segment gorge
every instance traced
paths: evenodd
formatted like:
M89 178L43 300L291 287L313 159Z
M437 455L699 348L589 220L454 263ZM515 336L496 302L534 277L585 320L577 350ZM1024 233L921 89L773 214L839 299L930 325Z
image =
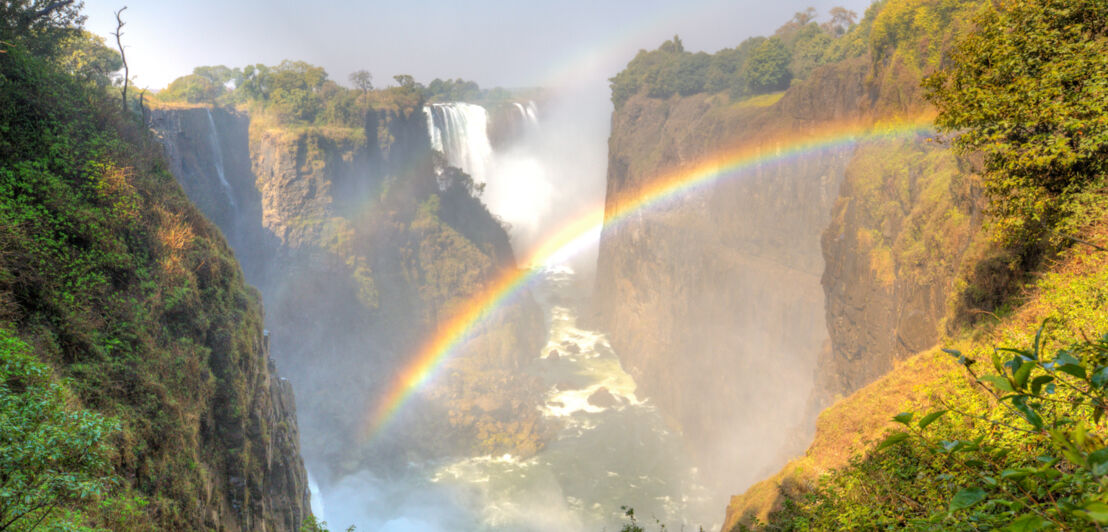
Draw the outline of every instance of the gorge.
M169 82L163 90L135 89L122 51L123 9L112 13L118 54L88 30L83 3L27 0L0 9L0 529L181 530L588 530L1085 529L1108 524L1108 335L1108 200L1107 7L1082 0L882 0L799 10L770 33L762 12L721 5L581 7L583 17L522 5L500 11L351 6L326 30L304 18L290 43L325 35L343 48L302 48L331 71L354 56L382 64L410 58L414 73L484 67L516 88L483 88L473 81L396 75L384 83L365 69L351 71L346 86L309 61L195 67ZM208 23L232 38L270 44L259 57L279 57L280 9L247 10L236 4ZM712 53L690 51L674 30ZM747 14L765 37L742 27Z

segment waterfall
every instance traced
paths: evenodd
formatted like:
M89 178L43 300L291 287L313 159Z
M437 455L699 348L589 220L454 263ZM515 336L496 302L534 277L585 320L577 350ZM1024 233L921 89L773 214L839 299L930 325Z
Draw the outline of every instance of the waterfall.
M425 108L432 148L444 154L448 164L461 169L471 176L476 183L484 183L488 178L488 169L493 154L487 131L488 118L487 111L479 105L463 103L435 103Z
M234 198L231 186L227 180L225 175L224 160L218 133L211 110L207 109L207 115L210 132L209 139L210 147L213 157L213 163L218 177L232 208L237 210L237 203Z
M538 128L537 107L533 101L529 101L526 105L518 102L513 102L513 106L516 108L520 115L521 124L524 124L524 128Z

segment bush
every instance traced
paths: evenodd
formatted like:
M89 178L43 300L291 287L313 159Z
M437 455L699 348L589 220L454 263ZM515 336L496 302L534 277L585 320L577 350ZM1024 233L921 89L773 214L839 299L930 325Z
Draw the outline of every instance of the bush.
M73 398L67 387L55 380L49 367L36 360L25 343L11 335L10 331L0 328L0 472L0 528L22 530L42 525L59 527L58 519L80 523L80 511L65 513L60 510L80 508L84 502L107 493L113 480L108 462L109 449L106 442L118 429L118 424L95 413L69 406Z
M936 125L954 135L955 146L963 152L984 154L984 184L999 239L1011 243L1034 241L1045 235L1058 241L1057 231L1072 231L1084 222L1077 217L1090 202L1102 202L1104 181L1108 171L1108 123L1102 118L1108 114L1108 88L1103 81L1108 65L1108 2L1051 0L1011 1L989 3L976 20L977 30L960 41L952 54L953 67L927 78L928 97L940 110Z

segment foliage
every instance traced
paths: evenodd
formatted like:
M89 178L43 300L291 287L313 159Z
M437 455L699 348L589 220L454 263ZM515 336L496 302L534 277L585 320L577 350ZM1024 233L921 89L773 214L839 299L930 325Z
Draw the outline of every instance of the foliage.
M1108 368L1108 335L1097 340L1083 340L1049 355L1043 328L1027 348L998 348L990 355L993 373L980 375L972 369L977 362L955 350L948 350L968 372L972 382L992 399L982 403L962 394L940 402L941 408L925 413L903 412L892 419L904 428L890 433L868 456L855 458L849 467L827 476L816 490L790 499L765 528L770 530L831 529L844 527L871 528L1040 530L1054 527L1083 529L1108 523L1108 455L1104 414Z
M165 89L157 93L157 98L162 101L171 102L179 102L198 103L214 101L225 92L225 88L221 85L212 82L209 78L195 74L190 74L176 79Z
M351 83L358 89L359 89L364 93L366 93L373 88L372 83L372 75L368 70L361 69L350 74L348 78Z
M72 396L67 387L55 381L49 367L35 359L28 346L5 329L0 328L0 472L0 529L27 530L43 525L57 529L75 518L58 510L105 493L111 486L107 440L118 428L118 424L97 414L70 406Z
M122 60L118 52L106 45L103 38L82 30L69 33L60 41L58 49L55 55L55 60L63 70L77 77L92 82L101 87L106 87L112 84L112 75L122 68Z
M474 82L460 79L450 80L435 79L426 88L408 74L394 75L395 86L374 90L371 72L361 69L347 76L354 88L346 88L331 80L323 68L300 61L286 61L274 66L256 64L234 69L222 65L198 67L190 74L177 79L155 96L161 102L220 105L242 105L250 108L255 121L290 126L334 126L348 128L364 128L366 112L381 110L411 112L429 101L464 101L479 102L505 101L515 98L515 93L501 88L482 89Z
M1037 0L993 2L976 19L977 30L959 42L952 55L954 66L927 79L928 97L941 109L936 124L954 135L957 149L984 155L984 183L999 238L1007 242L1035 241L1045 233L1057 242L1056 230L1069 231L1082 221L1075 218L1089 201L1100 201L1108 166L1108 92L1104 74L1108 69L1108 4L1099 1Z
M216 229L192 206L165 166L161 148L134 115L120 113L116 97L102 87L62 71L55 60L33 55L19 45L0 53L0 323L9 324L15 335L34 347L35 357L53 366L72 392L72 403L118 420L119 430L109 454L110 467L121 484L110 495L87 498L57 514L59 519L75 518L85 525L122 530L203 528L209 497L240 503L261 496L267 460L274 450L268 418L249 414L266 408L265 360L261 358L261 316L256 294L246 287L232 254ZM70 446L88 444L80 432L59 434L50 451L63 461ZM232 475L245 480L240 487L218 481ZM91 423L82 413L70 413L73 423ZM66 478L84 484L85 478L75 474ZM17 452L6 444L0 453ZM96 495L88 483L85 494Z
M789 51L779 38L774 37L763 41L751 56L747 65L747 85L750 91L756 94L781 90L787 87L791 79L791 73L788 68L791 59Z
M822 25L815 22L816 14L812 8L798 13L770 38L752 37L742 42L738 47L721 50L713 54L687 52L677 35L653 51L640 50L624 70L611 79L612 101L617 109L632 96L641 92L652 98L667 98L675 94L685 96L706 92L729 92L733 100L785 89L792 79L804 79L818 66L841 58L841 51L832 45L853 28L856 14L838 6L831 10L832 19Z
M432 101L474 101L482 98L482 91L476 82L461 79L449 80L444 80L436 78L427 87L425 93L427 100Z
M79 31L79 27L84 23L85 17L81 12L83 1L69 0L1 0L0 5L0 40L10 46L17 46L40 56L49 56L53 54L59 42L75 32Z

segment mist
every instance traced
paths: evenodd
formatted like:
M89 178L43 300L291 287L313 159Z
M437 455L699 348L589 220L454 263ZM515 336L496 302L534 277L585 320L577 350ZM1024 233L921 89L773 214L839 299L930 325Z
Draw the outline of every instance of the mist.
M314 477L313 508L335 530L354 524L358 530L596 530L619 528L625 504L675 530L685 526L719 527L726 499L778 467L810 437L815 364L825 341L818 232L808 231L824 214L792 217L793 195L826 211L842 170L802 164L764 165L705 196L692 194L604 234L613 247L638 245L619 266L598 267L602 235L599 225L555 256L536 255L559 230L603 208L611 174L608 147L614 123L609 81L641 49L652 49L678 33L690 51L733 47L749 36L767 34L811 2L670 4L651 1L539 6L491 2L464 5L320 6L194 3L186 8L141 2L129 6L129 58L139 86L158 89L199 65L241 65L299 59L322 66L341 84L357 68L372 70L377 88L392 86L392 74L411 74L418 80L464 78L488 87L526 88L537 119L512 138L493 144L465 169L483 189L477 199L505 230L511 259L529 274L521 295L491 310L381 431L366 436L365 417L447 313L470 273L504 267L504 243L470 201L442 183L433 191L436 119L382 111L374 123L396 150L330 157L340 169L311 175L332 198L318 206L313 192L291 202L261 185L260 161L281 159L269 152L259 157L241 112L207 110L202 128L164 141L178 159L203 161L177 179L227 235L250 281L261 288L279 371L294 383L305 463ZM615 311L603 305L637 282L622 274L667 272L700 267L698 277L679 279ZM442 272L416 262L431 251L418 240L434 229L439 248L465 237L473 245L451 250ZM681 344L664 334L671 317L660 309L668 304L695 319L694 341ZM691 382L681 400L651 394L659 381L680 376ZM107 5L89 7L88 28L103 35L115 28ZM442 196L437 226L421 216L427 193ZM651 237L684 227L676 245L654 250ZM712 218L723 195L741 198L743 208ZM869 1L813 2L822 13L835 4L862 12ZM403 187L396 204L381 209L373 195ZM659 369L652 357L661 351L676 355L681 363ZM742 372L724 376L714 362L738 359ZM646 324L651 334L627 342L627 329ZM722 397L728 401L691 413L689 405ZM746 304L730 315L711 314L701 308L734 308L737 300ZM747 234L719 234L716 224L748 228ZM312 228L302 226L317 218L340 227ZM186 121L169 109L163 121ZM762 240L760 229L785 235ZM202 37L210 32L227 36L219 42ZM717 259L743 254L737 263Z

